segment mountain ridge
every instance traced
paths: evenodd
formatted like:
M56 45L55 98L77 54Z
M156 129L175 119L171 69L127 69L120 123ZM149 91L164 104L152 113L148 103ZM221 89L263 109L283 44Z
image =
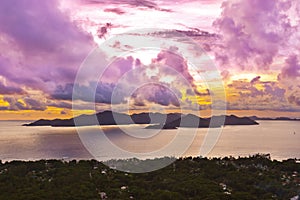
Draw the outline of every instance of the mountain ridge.
M27 124L23 124L23 126L41 126L64 127L84 126L101 125L119 125L142 124L149 124L148 128L175 129L179 127L201 128L214 127L220 127L224 125L259 125L256 121L247 117L239 117L232 115L213 116L209 118L202 118L192 114L171 113L167 114L157 113L147 113L147 112L136 114L129 115L127 114L110 111L104 111L96 114L88 115L81 115L73 118L67 119L53 119L55 120L40 119L31 123Z

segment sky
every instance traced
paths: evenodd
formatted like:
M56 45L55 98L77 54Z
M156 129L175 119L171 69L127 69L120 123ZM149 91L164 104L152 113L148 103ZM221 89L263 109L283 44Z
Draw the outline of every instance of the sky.
M0 5L0 120L33 120L41 118L69 118L75 115L92 113L112 109L122 112L141 112L145 111L199 113L203 116L209 116L213 110L226 108L226 113L244 116L278 117L283 116L300 118L300 4L298 0L180 0L176 1L166 0L60 0L1 0ZM150 50L147 45L157 47ZM95 76L102 70L101 76ZM93 57L95 50L97 54Z

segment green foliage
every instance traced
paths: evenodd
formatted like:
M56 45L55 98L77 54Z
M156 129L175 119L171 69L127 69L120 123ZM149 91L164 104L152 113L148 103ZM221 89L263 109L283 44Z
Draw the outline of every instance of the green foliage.
M207 200L214 199L227 200L231 199L235 200L260 199L288 199L300 193L300 164L293 160L289 160L281 162L276 161L272 161L267 157L263 155L256 155L248 158L226 158L222 159L218 158L211 159L203 158L183 158L177 159L175 163L157 171L137 174L127 173L114 170L99 162L94 160L88 161L71 161L67 162L58 160L45 160L25 162L21 161L15 161L4 163L0 163L0 199L54 199L58 200L73 199L99 199L104 192L109 199L147 199L151 200L164 199L202 199ZM132 165L132 161L137 162L136 158L122 161L110 161L119 165L123 165L127 167ZM147 160L141 161L143 168L148 164L153 164L159 160ZM168 162L170 158L166 158Z

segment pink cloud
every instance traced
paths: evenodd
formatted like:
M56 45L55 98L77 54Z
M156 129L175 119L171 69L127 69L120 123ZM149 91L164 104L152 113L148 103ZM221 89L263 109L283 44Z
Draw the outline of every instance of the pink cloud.
M286 59L280 74L278 76L278 81L286 88L287 94L286 92L286 97L289 103L296 106L300 106L300 88L299 84L300 76L300 66L299 59L297 55L291 55Z
M298 77L300 77L300 64L297 55L290 55L285 61L285 65L283 67L281 72L279 76L279 79L283 79L287 78L294 79Z
M278 82L274 82L270 81L269 82L261 81L259 75L250 81L242 80L236 80L229 84L228 83L229 91L233 94L235 94L235 98L230 98L228 102L228 109L235 110L241 110L245 109L252 110L283 110L287 109L290 111L296 111L297 109L290 105L286 98L287 90L281 86ZM260 87L256 87L257 84Z
M279 50L287 45L288 39L295 30L290 23L287 11L291 6L291 1L282 1L266 0L262 1L258 0L235 0L223 2L222 6L223 10L221 16L214 22L214 26L218 29L222 39L222 44L216 52L216 58L222 63L226 65L230 64L231 67L237 65L241 67L254 68L266 68L273 63L274 58L278 55Z
M293 104L295 104L299 106L300 106L300 97L299 96L291 95L288 97L288 101Z
M105 11L103 12L110 12L120 15L127 13L125 11L119 8L107 8L103 10Z
M106 23L106 24L98 29L97 33L99 38L105 38L105 36L108 32L108 31L112 26L112 24L110 23Z
M153 59L152 62L153 64L158 63L163 66L169 67L177 71L180 75L184 77L189 84L193 87L195 93L199 95L201 95L202 94L197 91L197 88L194 82L196 82L195 81L188 68L187 61L183 57L179 55L178 48L176 47L171 47L167 50L162 50L157 56L157 58Z
M39 89L47 92L57 84L64 82L69 82L74 80L78 67L94 46L92 37L78 27L75 23L71 21L68 15L59 10L59 1L50 1L24 0L14 1L3 0L0 4L0 36L6 40L0 41L0 48L2 52L0 56L0 75L4 76L9 82L35 89Z
M155 103L163 106L167 106L172 105L178 107L180 106L179 100L180 96L178 97L177 98L176 94L167 87L161 84L149 84L140 88L133 93L131 97L134 99L134 105L137 106L145 106L145 102Z
M101 78L101 82L102 81L110 83L115 83L126 73L131 70L132 70L135 65L140 65L140 61L137 59L135 59L131 56L129 56L125 58L119 58L117 59L108 66L105 70Z
M152 9L167 12L171 12L171 10L170 9L162 8L155 2L154 1L142 0L121 0L117 1L113 0L83 0L79 1L83 4L98 5L98 4L107 5L128 5L132 7L143 8Z
M20 49L22 50L24 54L29 55L47 53L60 52L62 56L70 56L70 53L78 53L90 43L91 37L76 27L76 25L71 22L68 16L64 14L58 9L59 3L57 0L51 1L45 1L31 0L27 1L23 0L2 0L0 8L0 24L1 22L0 32L9 36ZM83 42L87 42L85 46Z
M4 95L9 94L23 94L26 92L21 89L22 88L17 87L4 85L4 84L0 82L0 94Z

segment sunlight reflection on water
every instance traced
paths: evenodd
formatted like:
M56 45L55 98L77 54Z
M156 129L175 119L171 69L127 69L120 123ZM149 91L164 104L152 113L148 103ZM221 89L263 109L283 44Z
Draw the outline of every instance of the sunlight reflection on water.
M20 125L26 122L16 121L0 121L0 160L6 160L21 159L25 160L48 159L52 158L59 159L89 159L93 158L82 144L74 127L24 127ZM290 158L300 158L300 122L292 121L260 121L260 125L256 126L226 126L223 130L220 139L208 156L212 157L237 156L246 156L257 153L270 153L272 158L280 160ZM158 133L154 134L152 130L143 129L144 125L125 126L127 131L133 130L134 134L141 134L150 136L147 140L140 138L135 138L120 132L117 126L113 126L101 127L111 142L123 149L134 152L146 152L161 148L168 144L176 134L176 130L163 130ZM199 148L208 129L198 129L198 133L189 149L184 154L184 156L195 156L199 155ZM123 158L122 155L115 155L112 151L110 155L104 154L99 156L106 160L112 158ZM157 157L170 156L176 156L176 150L163 151L164 155L156 155ZM81 127L79 128L95 131L100 128L99 126L93 126L89 127ZM185 127L184 132L188 139L190 129ZM147 153L144 157L147 158Z

